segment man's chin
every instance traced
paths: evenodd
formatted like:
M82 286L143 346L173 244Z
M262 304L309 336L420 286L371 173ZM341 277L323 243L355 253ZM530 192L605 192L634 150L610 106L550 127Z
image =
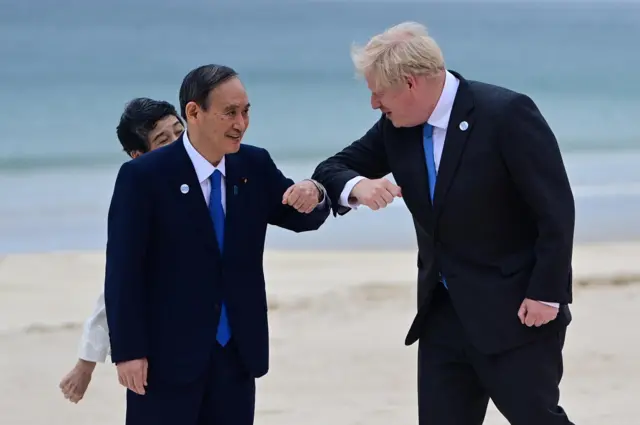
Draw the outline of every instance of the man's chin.
M387 116L388 119L396 129L397 128L403 127L402 123L401 123L397 121L392 117Z
M229 142L227 146L227 153L232 154L230 153L235 153L239 151L241 144L241 139L238 140L228 139Z
M400 128L413 127L419 124L415 124L405 121L398 120L391 117L392 118L388 118L388 119L392 124L395 128Z

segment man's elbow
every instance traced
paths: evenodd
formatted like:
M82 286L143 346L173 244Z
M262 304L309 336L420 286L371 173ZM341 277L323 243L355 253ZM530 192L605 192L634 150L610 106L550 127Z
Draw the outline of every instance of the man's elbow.
M330 214L331 210L331 206L327 203L323 204L325 205L319 206L310 213L306 214L302 213L298 213L301 218L300 222L300 226L296 226L293 230L297 233L300 233L318 230L326 221Z
M571 250L573 246L575 229L575 225L576 213L574 197L570 190L567 197L566 197L562 211L561 225L559 227L559 232L562 234L563 244Z

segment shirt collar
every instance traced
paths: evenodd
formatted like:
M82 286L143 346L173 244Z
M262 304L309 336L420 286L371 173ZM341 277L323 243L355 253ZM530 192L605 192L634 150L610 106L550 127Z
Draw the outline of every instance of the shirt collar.
M199 183L201 183L209 179L216 169L220 171L223 176L226 176L225 171L225 157L223 156L220 162L217 166L214 166L201 155L190 142L186 129L183 133L183 141L185 149L193 165L197 175Z
M446 130L447 129L453 105L459 85L459 80L452 74L448 71L446 71L443 90L434 110L428 120L427 123L435 127Z

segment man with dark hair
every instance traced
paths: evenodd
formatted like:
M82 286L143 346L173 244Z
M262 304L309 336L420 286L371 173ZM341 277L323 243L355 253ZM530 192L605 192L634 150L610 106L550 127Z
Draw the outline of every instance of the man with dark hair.
M125 152L133 158L159 147L163 146L177 139L185 129L174 106L168 102L155 100L147 98L137 98L129 102L122 115L117 130L117 136Z
M132 158L165 145L177 139L184 130L183 125L174 106L165 101L159 101L147 98L135 98L127 104L117 127L117 136L125 152ZM87 389L97 362L104 363L109 351L109 340L103 292L97 300L94 312L85 322L80 343L78 360L75 366L61 381L60 388L66 398L75 403L82 399Z
M113 361L117 366L120 383L128 388L126 421L127 425L253 425L255 405L255 380L268 372L268 338L267 305L263 265L263 254L267 225L271 224L297 232L316 230L325 222L330 210L330 202L322 186L313 180L304 180L296 184L281 173L265 149L240 144L249 123L249 103L246 91L234 70L225 66L207 65L193 70L184 78L180 91L180 109L188 128L175 143L125 163L119 171L109 212L106 260L105 297Z

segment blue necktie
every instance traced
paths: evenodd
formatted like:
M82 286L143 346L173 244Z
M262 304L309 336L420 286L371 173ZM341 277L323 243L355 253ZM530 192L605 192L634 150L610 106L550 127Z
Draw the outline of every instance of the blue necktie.
M425 122L423 130L423 142L425 154L428 175L430 195L431 199L433 205L437 175L434 152L433 135L433 126ZM447 287L444 277L441 276L444 286Z
M219 249L221 254L223 250L225 213L222 204L222 175L220 171L216 169L210 177L211 189L209 205L209 210L213 223ZM231 332L226 311L226 307L222 303L221 313L216 336L217 341L224 347L228 342L231 336Z

